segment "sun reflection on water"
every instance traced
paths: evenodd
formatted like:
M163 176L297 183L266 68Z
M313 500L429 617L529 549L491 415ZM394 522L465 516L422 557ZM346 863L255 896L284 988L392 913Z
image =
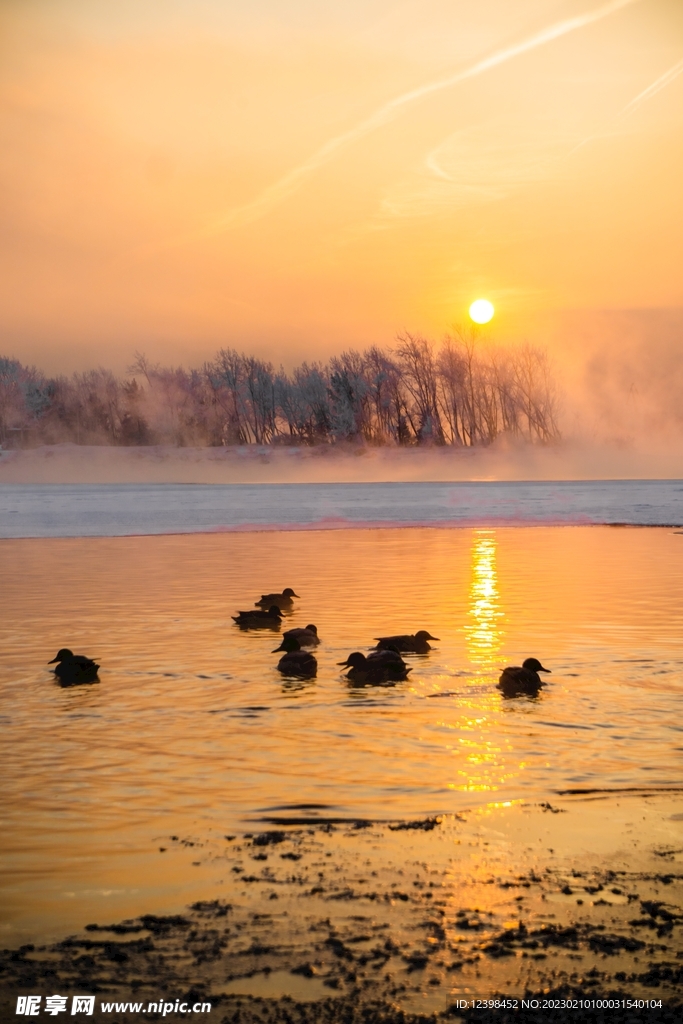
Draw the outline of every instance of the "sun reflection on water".
M465 629L469 657L471 662L485 671L490 671L501 649L503 632L499 624L504 617L500 602L496 559L497 543L495 530L481 530L474 532L471 560L471 578L469 595L468 624Z
M500 625L504 617L499 594L496 558L497 545L496 532L492 530L477 530L473 532L467 623L464 629L470 663L474 666L476 683L460 706L460 716L455 727L460 734L457 746L459 766L455 773L457 781L450 783L449 788L467 792L495 792L517 772L508 761L509 745L495 726L498 718L499 696L492 683L497 671L497 661L502 645L504 633Z
M356 820L413 819L515 800L539 803L580 776L600 787L638 786L645 770L658 785L673 786L681 759L677 712L683 663L683 566L677 537L666 530L548 529L368 530L3 541L0 598L0 699L13 734L11 753L2 763L2 799L7 868L0 882L0 918L20 922L28 941L78 931L87 920L132 918L141 907L169 914L187 902L189 861L158 852L159 838L177 834L202 839L240 833L284 801ZM229 615L266 590L280 589L289 583L302 595L287 625L318 624L318 679L292 685L277 673L274 635L234 629ZM378 636L426 627L440 637L427 656L409 657L412 681L351 696L337 663ZM504 661L534 653L547 657L554 672L540 700L504 700L495 685ZM61 689L44 662L71 640L103 665L99 685ZM483 835L470 860L484 884L494 872ZM125 893L102 902L99 891L119 891L125 867ZM111 836L130 853L123 864ZM64 578L71 582L68 606L63 601Z

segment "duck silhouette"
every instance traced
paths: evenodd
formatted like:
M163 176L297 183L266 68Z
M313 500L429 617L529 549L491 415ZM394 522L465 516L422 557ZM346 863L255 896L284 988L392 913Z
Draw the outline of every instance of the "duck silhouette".
M319 644L320 640L317 634L317 628L314 624L310 624L305 627L294 628L287 630L283 633L283 639L294 638L298 641L301 647L314 646Z
M251 628L280 628L282 619L282 613L280 609L277 605L273 604L267 611L259 610L239 611L236 615L232 617L236 624L242 628L248 629Z
M263 608L271 608L271 606L276 606L283 610L291 609L294 597L299 597L292 588L287 587L280 593L275 593L262 595L260 599L254 604Z
M432 636L427 630L419 630L415 634L409 635L398 635L379 638L374 638L378 641L376 646L376 650L389 649L393 648L402 653L414 653L423 654L432 650L428 640L439 640L439 638Z
M298 640L294 637L285 636L280 646L271 653L276 653L282 651L286 652L278 662L277 669L284 675L302 678L314 678L317 673L317 661L313 654L302 650Z
M505 696L530 695L537 695L544 684L538 673L542 672L551 673L549 669L543 667L540 661L535 658L527 658L521 666L509 666L504 669L499 679L498 686Z
M48 664L56 664L54 674L62 686L68 686L94 682L97 678L98 671L100 666L91 659L82 655L74 655L72 651L64 648L59 650L57 654Z
M337 664L349 668L346 678L352 682L361 685L373 685L392 684L406 679L411 669L407 667L399 652L394 647L373 652L367 657L361 652L352 652L345 661Z

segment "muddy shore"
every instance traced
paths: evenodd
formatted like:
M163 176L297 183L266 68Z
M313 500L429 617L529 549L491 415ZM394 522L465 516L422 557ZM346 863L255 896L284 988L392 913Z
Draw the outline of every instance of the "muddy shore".
M417 821L383 822L314 819L310 810L255 823L253 831L216 840L170 835L158 855L219 862L224 880L215 898L196 902L179 915L145 914L124 922L84 922L84 930L50 946L24 946L0 954L0 986L4 996L3 1019L14 1019L18 994L95 994L95 1020L161 1020L160 1012L102 1012L101 1001L208 1001L213 1021L407 1021L419 1019L561 1019L560 1000L574 1000L571 1020L680 1020L683 991L683 794L634 792L619 794L572 794L542 805L496 804L461 814ZM521 1007L524 999L559 1000L557 1009ZM509 1007L485 1005L494 998L511 1000ZM592 1004L607 997L613 1004L606 1008ZM644 1003L628 1009L625 1000Z

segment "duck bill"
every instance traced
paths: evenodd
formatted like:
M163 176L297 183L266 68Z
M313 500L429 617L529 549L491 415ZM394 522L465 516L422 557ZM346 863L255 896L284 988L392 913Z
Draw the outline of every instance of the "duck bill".
M347 660L339 663L337 663L337 665L343 667L348 667L349 665L349 663L348 658Z
M547 674L552 674L550 670L541 666L538 670L540 672L549 673Z
M439 641L440 643L440 638L428 634L427 639L430 640Z
M46 664L53 664L58 662L58 657L55 657L50 661Z
M282 645L272 651L271 653L277 653L285 650L285 649L284 645Z

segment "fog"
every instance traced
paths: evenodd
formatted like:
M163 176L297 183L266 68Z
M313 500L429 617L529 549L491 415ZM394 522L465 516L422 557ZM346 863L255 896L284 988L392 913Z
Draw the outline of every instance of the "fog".
M568 440L549 446L536 446L525 443L512 444L503 439L489 447L469 450L325 447L276 450L253 446L249 448L94 447L69 444L0 452L0 484L23 483L302 483L335 482L571 480L628 479L683 479L683 439L676 444L658 442L646 445Z
M145 444L126 445L125 437L110 446L84 435L83 443L25 444L24 450L8 450L14 443L11 438L0 458L0 482L270 482L442 480L645 479L683 477L683 367L680 356L683 343L683 309L597 312L576 311L533 324L528 335L537 340L547 339L546 353L558 433L549 443L537 435L534 443L503 429L487 443L475 439L471 446L433 444L433 438L411 436L405 445L397 445L395 436L385 435L383 445L357 436L346 440L329 434L324 444L311 444L290 437L288 447L258 444L213 443L193 440L191 429L175 443L161 443L151 435ZM146 398L155 416L163 404L157 392ZM491 342L482 336L476 342L485 353Z
M288 366L355 347L385 346L402 330L440 338L480 294L495 302L497 340L526 335L537 310L673 306L681 303L683 138L679 128L683 75L675 75L683 47L683 6L679 0L516 0L408 0L320 5L307 0L247 4L232 0L120 0L2 0L0 15L0 351L53 375L104 366L122 374L137 348L163 364L199 365L224 345Z
M601 442L608 441L639 446L676 444L683 434L683 309L581 312L565 315L554 327L552 349L563 383L563 434Z

